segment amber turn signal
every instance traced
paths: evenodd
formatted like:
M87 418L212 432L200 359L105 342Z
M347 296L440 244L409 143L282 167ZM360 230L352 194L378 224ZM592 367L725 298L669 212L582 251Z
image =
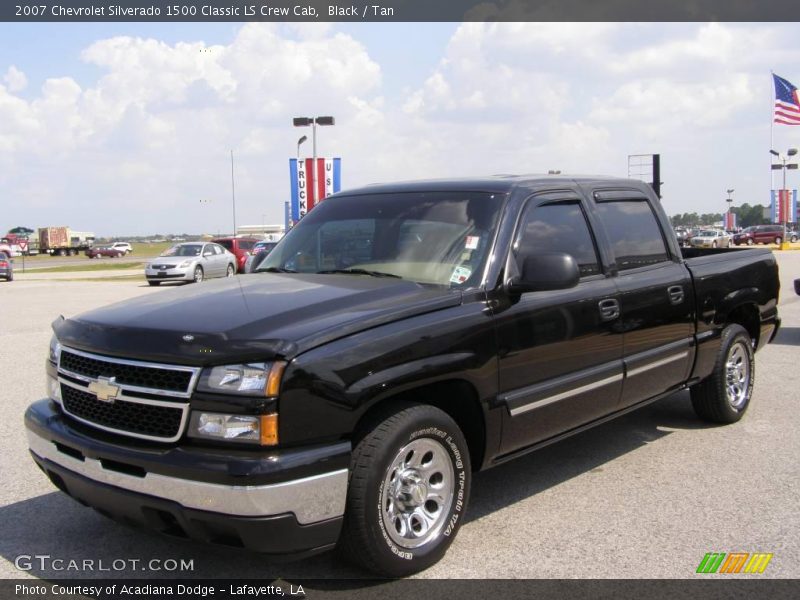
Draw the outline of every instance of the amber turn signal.
M262 415L260 418L260 444L263 446L270 446L278 444L278 414L275 413L267 415Z

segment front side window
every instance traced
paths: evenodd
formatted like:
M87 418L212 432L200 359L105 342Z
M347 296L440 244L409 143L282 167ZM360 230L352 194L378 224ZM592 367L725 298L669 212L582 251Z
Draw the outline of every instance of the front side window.
M581 276L595 275L601 272L595 245L584 214L577 200L543 205L526 210L514 245L515 256L559 252L572 255L578 264Z
M369 271L373 274L394 276L422 283L464 287L478 282L493 238L504 195L481 192L409 192L337 197L319 204L298 223L259 267L257 271L275 270L310 273Z
M620 271L661 263L669 260L669 254L655 215L646 200L603 201L596 204L596 212L605 230L616 259L617 267Z

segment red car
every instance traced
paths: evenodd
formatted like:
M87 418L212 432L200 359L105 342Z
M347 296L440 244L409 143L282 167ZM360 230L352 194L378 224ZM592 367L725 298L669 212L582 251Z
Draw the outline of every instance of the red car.
M255 244L261 240L257 238L229 237L213 239L212 242L220 245L236 256L237 272L244 273L247 259L253 252Z
M85 255L90 259L104 257L109 257L114 258L123 256L127 253L121 249L110 247L93 247L85 251Z

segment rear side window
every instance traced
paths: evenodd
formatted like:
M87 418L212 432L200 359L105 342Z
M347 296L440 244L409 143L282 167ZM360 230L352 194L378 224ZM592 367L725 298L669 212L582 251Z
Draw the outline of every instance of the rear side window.
M619 201L613 200L596 203L596 212L605 229L616 260L617 266L620 271L661 263L669 260L669 254L655 215L646 200L629 200Z
M244 240L239 240L239 249L242 250L252 250L255 244L255 242L254 241Z
M600 268L595 246L580 204L576 201L547 204L527 209L523 217L517 240L514 246L515 254L538 254L556 252L561 252L572 255L578 264L581 276L588 276L600 273Z
M233 242L230 240L222 240L218 242L217 243L222 246L229 251L233 252Z

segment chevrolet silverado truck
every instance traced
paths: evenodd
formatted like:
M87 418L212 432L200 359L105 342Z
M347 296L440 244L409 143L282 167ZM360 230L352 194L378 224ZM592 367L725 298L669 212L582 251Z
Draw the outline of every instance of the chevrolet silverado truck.
M46 367L47 397L32 404L24 415L32 458L60 490L113 519L169 534L278 555L303 556L333 548L369 570L385 576L403 576L424 569L442 557L466 519L472 472L493 467L687 388L698 417L713 424L739 421L750 404L754 381L754 352L771 341L779 326L777 264L770 250L681 249L656 196L646 184L625 179L497 176L492 178L376 185L331 196L303 218L252 274L147 295L55 322Z

